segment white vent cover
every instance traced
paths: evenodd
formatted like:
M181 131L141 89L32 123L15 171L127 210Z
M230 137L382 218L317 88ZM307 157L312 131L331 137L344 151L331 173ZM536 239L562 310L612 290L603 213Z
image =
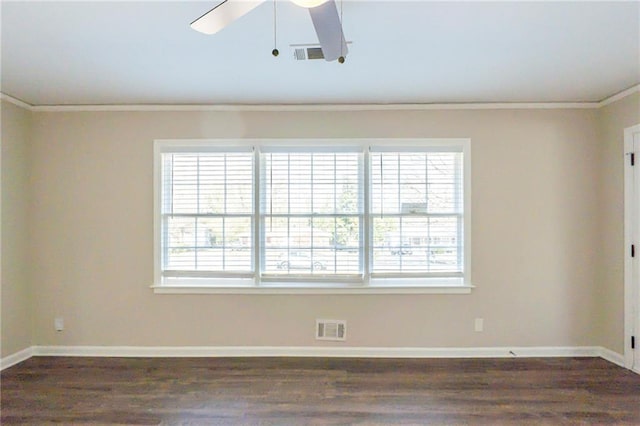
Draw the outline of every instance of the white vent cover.
M290 48L291 48L294 59L300 61L313 60L320 59L324 59L324 55L320 45L318 44L290 44ZM347 45L349 45L353 42L347 41Z
M346 341L346 321L342 320L334 320L316 319L316 340Z
M304 47L300 48L294 48L294 58L297 60L304 60L325 59L321 48L319 47Z
M297 60L306 60L306 49L304 48L297 48L295 49L294 50L294 58Z

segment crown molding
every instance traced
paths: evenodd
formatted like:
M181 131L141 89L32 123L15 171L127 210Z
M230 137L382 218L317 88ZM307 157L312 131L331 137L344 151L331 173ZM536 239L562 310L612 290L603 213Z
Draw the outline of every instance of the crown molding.
M411 104L279 104L271 105L267 104L237 105L230 104L222 105L76 105L42 106L33 106L32 110L38 112L151 112L157 111L174 112L203 111L226 112L315 112L400 111L447 110L497 110L532 109L591 109L598 108L598 102L552 103L477 103Z
M624 98L633 94L640 91L640 84L631 87L627 89L609 97L603 100L598 103L598 108L606 106Z
M30 111L34 111L34 106L23 101L6 94L0 92L0 100L2 100L13 104L22 108Z
M120 104L98 105L33 105L12 96L0 92L0 99L33 112L183 112L209 111L214 112L313 112L376 111L413 111L436 110L505 110L528 109L599 109L640 91L640 83L598 102L503 102L493 103L489 102L414 104L216 104L179 104L175 105L163 104Z

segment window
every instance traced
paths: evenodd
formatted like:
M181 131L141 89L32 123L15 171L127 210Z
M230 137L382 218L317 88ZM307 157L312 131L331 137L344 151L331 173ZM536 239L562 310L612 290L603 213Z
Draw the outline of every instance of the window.
M469 292L469 140L409 140L267 140L155 141L155 289L187 292L209 289L216 291L297 289L357 292L419 292L430 289L460 289Z
M371 172L371 197L370 222L372 226L372 259L371 276L402 277L427 277L454 278L463 277L464 259L463 241L464 237L463 185L462 152L451 149L444 152L436 150L411 148L405 152L393 147L382 147L378 150L372 148L370 156Z
M286 152L261 152L261 201L260 205L262 274L263 280L337 280L362 280L362 268L360 244L363 220L362 152L301 152L291 149Z
M207 151L183 152L177 150L163 153L161 159L161 191L160 216L162 278L167 282L189 279L218 278L252 278L254 274L253 239L254 218L253 209L253 154L249 152L226 151L222 152Z

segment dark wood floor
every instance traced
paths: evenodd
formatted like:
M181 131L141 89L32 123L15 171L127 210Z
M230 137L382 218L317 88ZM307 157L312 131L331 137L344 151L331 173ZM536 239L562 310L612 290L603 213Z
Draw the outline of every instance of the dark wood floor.
M1 424L49 424L239 425L432 424L441 425L562 424L640 424L640 376L598 358L496 359L418 359L220 358L68 358L36 357L6 370L1 375Z

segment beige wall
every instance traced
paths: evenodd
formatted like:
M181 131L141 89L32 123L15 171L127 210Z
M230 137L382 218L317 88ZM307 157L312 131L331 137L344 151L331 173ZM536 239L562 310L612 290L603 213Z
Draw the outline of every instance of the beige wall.
M1 181L1 252L0 280L1 286L1 356L4 357L31 346L31 327L30 290L28 279L27 243L28 237L28 223L27 219L28 201L28 146L31 113L9 103L1 102L1 153L0 157Z
M35 340L39 345L254 345L299 346L321 345L313 339L314 319L321 316L348 320L349 340L338 345L429 347L500 346L577 346L594 344L593 318L601 312L598 306L599 207L598 186L601 151L597 135L597 110L469 110L461 111L267 112L106 112L34 113L32 163L31 250L34 286ZM472 279L477 288L469 295L299 295L155 295L149 287L153 280L152 143L155 138L212 138L217 137L470 137L472 142ZM53 330L53 318L63 315L67 329L59 334ZM473 318L485 318L485 332L473 332Z
M636 93L599 110L599 123L601 146L600 208L601 218L600 228L601 234L601 268L599 278L600 287L598 292L599 314L595 325L599 333L600 345L622 354L624 350L624 192L624 170L623 166L624 150L624 129L633 125L640 124L640 93Z

